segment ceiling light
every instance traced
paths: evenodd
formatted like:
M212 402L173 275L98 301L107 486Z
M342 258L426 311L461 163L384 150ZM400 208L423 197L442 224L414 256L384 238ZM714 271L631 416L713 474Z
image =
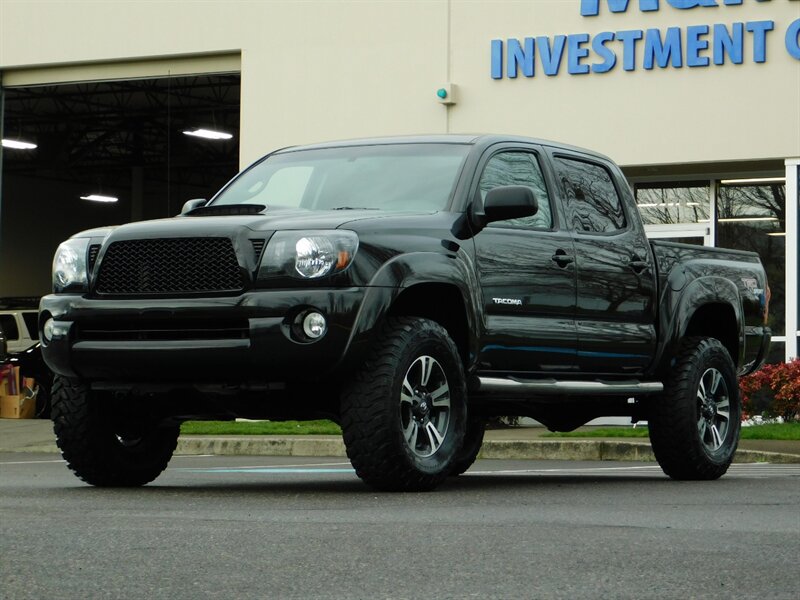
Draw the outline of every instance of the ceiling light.
M774 237L781 236L786 236L786 232L773 232L766 235L771 236L776 236Z
M2 147L7 148L25 150L31 150L37 148L37 144L21 141L20 140L2 139Z
M722 180L720 183L724 185L751 184L781 183L785 183L785 177L768 177L764 178L752 178L738 179Z
M116 197L107 196L95 194L91 194L86 196L81 196L80 199L98 202L113 203L118 201L118 198Z
M774 217L737 217L735 218L721 218L717 220L720 222L744 222L767 221L778 221L778 218Z
M194 130L187 130L182 132L186 135L204 138L214 140L227 140L233 138L232 134L228 133L204 129L196 129Z

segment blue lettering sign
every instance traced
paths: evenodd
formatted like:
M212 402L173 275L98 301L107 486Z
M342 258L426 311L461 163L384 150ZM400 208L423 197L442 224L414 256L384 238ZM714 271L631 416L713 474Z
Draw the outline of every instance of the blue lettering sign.
M581 16L597 16L599 13L600 0L581 0L580 12ZM626 12L629 4L629 0L606 0L610 11L615 13ZM658 0L639 0L640 10L644 12L659 10L659 4Z
M623 69L626 71L631 71L635 70L636 49L636 42L643 38L643 30L627 30L625 31L620 31L616 33L616 39L623 41Z
M503 60L503 41L496 39L491 41L491 77L494 79L503 79L503 74L502 68Z
M740 64L744 62L744 44L752 43L752 63L766 63L768 33L776 29L775 20L763 20L725 24L673 26L665 29L657 28L599 32L595 34L544 35L517 39L496 39L491 41L491 78L496 79L525 77L534 78L537 68L549 77L558 75L562 64L566 62L568 74L573 75L596 73L606 73L616 68L619 60L624 71L659 68L706 67L711 65ZM662 3L656 0L580 0L581 15L596 16L602 3L613 13L625 12L634 3L643 12L659 10L661 3L678 10L687 10L695 8L741 5L744 0L666 0ZM785 31L785 43L787 54L800 61L800 19L796 19ZM748 33L751 41L744 39Z
M774 29L774 21L755 21L746 23L746 30L753 33L753 60L757 63L764 63L766 60L766 33Z
M596 35L592 40L592 49L599 57L603 58L603 62L597 63L593 63L591 67L592 72L597 73L604 73L613 69L617 62L617 58L615 53L604 44L614 40L616 36L611 32L603 32Z
M525 45L523 49L518 39L511 39L507 40L507 77L512 78L517 78L518 65L522 66L523 75L527 77L534 77L534 38L528 36L524 41Z
M590 69L588 65L581 63L581 60L589 56L589 50L583 46L588 43L590 39L589 34L585 33L583 34L573 34L568 36L568 72L571 74L584 74L589 73Z
M719 0L667 0L668 4L676 9L685 10L700 7L719 7ZM601 0L581 0L580 12L581 16L598 16ZM606 0L610 12L615 13L619 13L626 12L630 3L630 0ZM640 11L644 12L659 11L659 0L639 0L639 7ZM744 0L721 0L723 4L727 6L736 5L741 5ZM760 2L770 1L768 0L756 0Z
M706 25L700 25L698 26L689 26L686 30L687 34L686 49L686 63L688 67L704 67L709 65L710 61L708 57L704 56L700 56L700 52L708 49L709 45L708 40L702 38L708 35L710 28Z
M681 10L696 8L701 6L706 7L714 7L718 6L716 0L667 0L670 5L677 9L683 9Z
M741 22L732 24L733 31L730 33L725 25L721 24L715 24L713 30L713 61L715 65L721 65L725 63L726 52L733 64L742 64L743 60L743 36L744 26Z
M796 59L800 60L800 18L791 24L787 30L785 37L785 45L790 55Z
M666 30L663 43L661 37L661 32L657 29L648 29L645 36L644 55L643 67L647 70L653 70L654 62L661 68L666 68L671 58L671 63L674 68L678 68L682 67L681 33L679 27L671 27Z
M566 40L566 36L562 35L558 35L553 38L552 50L548 38L544 37L540 37L536 38L536 43L539 49L539 53L544 72L547 76L553 76L557 75L559 70Z

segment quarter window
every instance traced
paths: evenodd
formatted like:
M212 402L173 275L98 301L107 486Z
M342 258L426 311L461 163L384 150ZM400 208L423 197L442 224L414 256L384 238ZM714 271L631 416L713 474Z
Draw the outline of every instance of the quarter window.
M547 190L541 170L535 156L528 152L515 151L496 154L487 163L480 180L479 187L481 199L485 200L486 194L492 189L503 186L525 186L532 190L538 203L538 212L534 215L492 223L489 226L500 227L511 227L545 229L550 229L553 225L551 209Z
M596 233L607 233L623 229L627 226L621 202L615 186L607 169L597 164L557 156L555 160L561 185L567 222L572 229L579 232Z

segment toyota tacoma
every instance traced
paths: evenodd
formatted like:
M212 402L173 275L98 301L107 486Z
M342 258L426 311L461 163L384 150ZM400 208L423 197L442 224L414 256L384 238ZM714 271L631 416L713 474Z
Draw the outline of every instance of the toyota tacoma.
M654 454L666 474L675 479L716 479L726 472L737 446L742 414L736 378L758 368L769 347L767 280L757 254L648 240L631 191L619 167L601 154L557 143L520 137L451 135L360 140L286 148L267 155L235 177L210 200L189 200L178 217L83 231L61 244L54 257L52 294L40 300L39 326L44 359L56 374L52 392L52 415L57 441L70 468L84 481L99 486L143 486L163 472L175 448L181 422L191 419L331 419L341 425L347 453L359 477L379 490L427 490L468 469L479 453L487 420L499 416L530 416L555 431L570 431L601 415L647 420Z

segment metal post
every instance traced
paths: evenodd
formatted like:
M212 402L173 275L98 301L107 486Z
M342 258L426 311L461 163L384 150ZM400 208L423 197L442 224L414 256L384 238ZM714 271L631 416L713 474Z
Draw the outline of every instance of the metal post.
M798 313L800 309L798 305L798 248L800 233L798 226L798 212L800 212L800 199L798 195L798 178L800 174L800 158L785 160L786 178L786 217L785 228L786 258L785 281L786 304L785 327L786 334L785 361L798 357L798 330L800 326L798 322Z
M2 250L2 237L3 215L3 176L4 156L2 144L0 142L0 250ZM5 95L3 85L3 73L0 69L0 140L2 139L4 134L5 104ZM1 251L0 256L2 256Z

